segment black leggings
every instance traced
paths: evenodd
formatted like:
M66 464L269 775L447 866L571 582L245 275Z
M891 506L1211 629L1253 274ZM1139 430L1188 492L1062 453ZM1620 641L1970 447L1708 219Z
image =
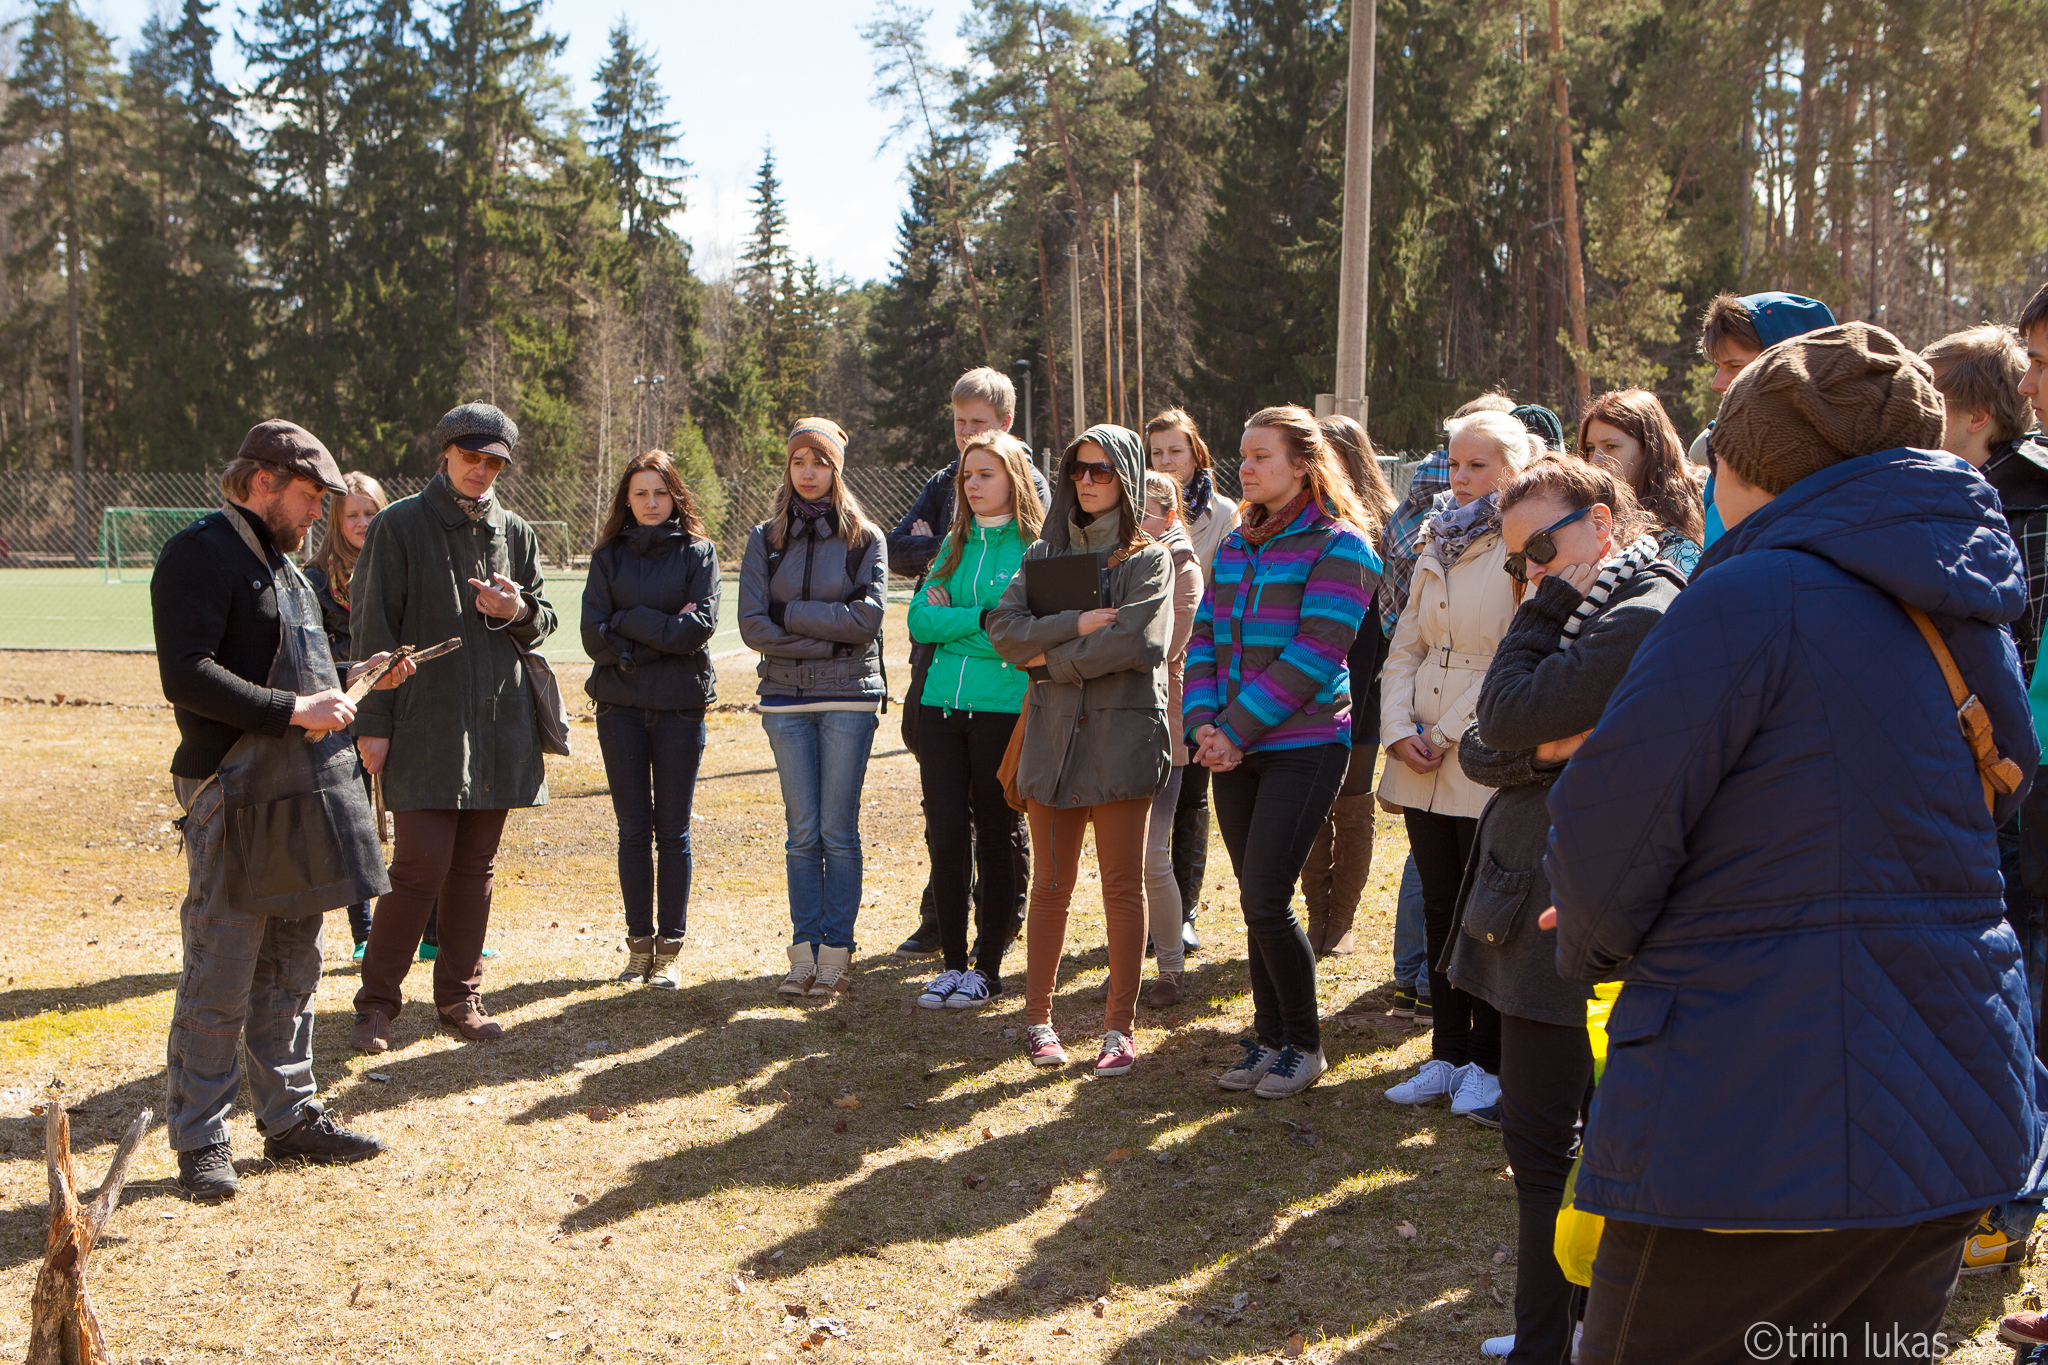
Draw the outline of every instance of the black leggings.
M1519 1200L1519 1229L1515 1292L1515 1348L1509 1359L1522 1365L1569 1365L1573 1324L1583 1306L1583 1294L1565 1278L1554 1253L1555 1226L1576 1142L1576 1129L1591 1091L1592 1059L1587 1029L1501 1015L1501 1111L1503 1138Z
M976 921L975 966L994 989L1000 989L1000 972L1010 928L1022 904L1029 870L1020 868L1014 853L1023 816L1008 805L997 773L1018 720L1016 713L943 711L927 705L920 720L918 754L931 873L929 887L948 971L969 967L968 923L972 907Z
M1476 1062L1488 1074L1499 1075L1501 1048L1500 1014L1491 1005L1453 986L1445 972L1455 925L1459 890L1477 831L1477 819L1449 816L1410 808L1404 812L1410 845L1422 889L1433 1008L1432 1056L1457 1067Z

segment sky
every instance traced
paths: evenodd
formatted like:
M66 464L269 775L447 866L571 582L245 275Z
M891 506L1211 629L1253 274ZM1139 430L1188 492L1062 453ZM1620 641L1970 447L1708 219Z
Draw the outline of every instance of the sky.
M623 17L655 58L681 140L676 152L691 163L687 211L677 227L692 243L698 273L715 276L728 269L749 221L748 197L766 144L774 145L790 221L789 236L793 252L860 282L885 276L893 252L898 215L906 200L904 142L877 154L896 117L873 104L873 58L857 31L876 13L876 0L673 0L547 0L544 23L568 43L558 62L587 108L613 25ZM114 37L125 60L157 0L81 0L81 8ZM917 0L917 7L933 12L926 39L935 60L953 64L966 56L957 31L971 0ZM223 33L216 68L232 83L243 70L231 34L255 0L222 0L213 22Z

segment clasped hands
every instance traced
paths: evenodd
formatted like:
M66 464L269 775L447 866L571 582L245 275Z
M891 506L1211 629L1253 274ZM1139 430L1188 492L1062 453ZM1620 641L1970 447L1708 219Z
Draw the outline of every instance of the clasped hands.
M1217 772L1232 770L1241 764L1244 754L1224 730L1214 724L1205 724L1195 731L1196 747L1191 760Z

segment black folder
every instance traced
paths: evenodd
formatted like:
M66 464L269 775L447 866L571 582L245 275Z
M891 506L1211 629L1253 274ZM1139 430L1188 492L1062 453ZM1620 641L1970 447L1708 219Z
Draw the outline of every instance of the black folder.
M1092 552L1025 560L1023 565L1028 607L1034 617L1044 617L1068 611L1083 611L1103 606L1103 572L1101 559Z

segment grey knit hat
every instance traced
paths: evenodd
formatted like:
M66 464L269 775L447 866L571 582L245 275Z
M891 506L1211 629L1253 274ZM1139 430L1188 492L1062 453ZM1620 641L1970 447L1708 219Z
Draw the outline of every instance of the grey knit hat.
M475 402L461 405L448 412L438 423L433 436L432 449L437 455L451 444L476 453L499 456L509 461L519 433L516 423L497 407L487 403Z

